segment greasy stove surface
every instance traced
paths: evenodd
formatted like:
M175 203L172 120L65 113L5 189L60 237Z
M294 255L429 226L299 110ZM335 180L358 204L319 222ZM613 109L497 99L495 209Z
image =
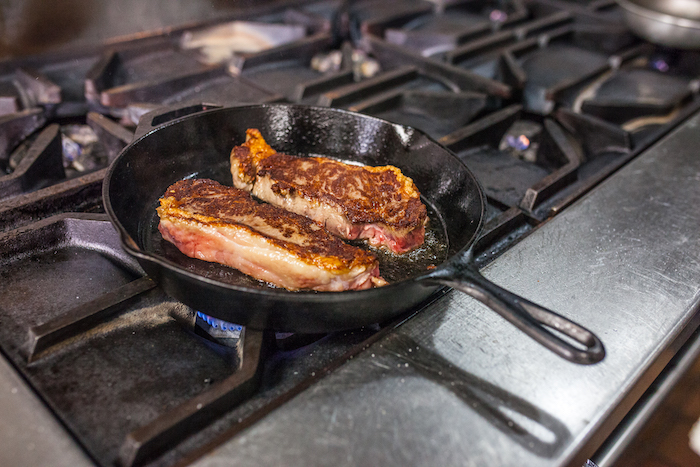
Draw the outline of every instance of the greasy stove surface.
M143 38L0 62L0 408L9 420L0 431L1 465L345 464L581 465L595 450L697 326L698 268L698 163L695 157L700 61L698 53L662 49L637 39L622 27L615 2L532 1L436 2L409 0L398 2L274 2L226 16L234 23L213 24L211 19ZM443 290L396 321L351 331L315 336L272 334L214 321L166 296L123 251L101 204L101 185L108 165L132 139L139 117L155 118L153 125L219 104L293 102L349 109L421 128L457 154L472 169L488 196L485 231L475 246L475 260L491 279L584 325L602 338L609 354L601 364L585 368L558 359L465 295Z

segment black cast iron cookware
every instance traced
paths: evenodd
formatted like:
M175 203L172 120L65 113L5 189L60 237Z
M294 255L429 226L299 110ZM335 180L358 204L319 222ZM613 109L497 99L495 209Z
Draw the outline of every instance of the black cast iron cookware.
M461 160L421 131L360 114L328 108L270 104L208 110L181 117L182 111L148 116L137 129L134 141L122 151L110 168L104 182L103 193L106 210L120 233L124 249L139 261L143 268L170 295L197 310L223 320L255 328L294 332L326 332L385 322L418 305L442 286L449 286L467 293L489 306L541 344L568 360L585 364L599 362L605 354L602 344L594 334L574 322L513 294L486 280L470 262L470 249L477 237L483 220L485 200L478 182ZM437 267L426 267L425 258L415 264L379 265L385 278L394 268L400 277L387 286L368 290L341 292L291 292L260 283L231 268L188 258L162 239L157 231L158 218L155 210L159 198L173 182L188 177L207 177L231 186L229 156L232 147L243 142L247 128L258 128L271 146L280 152L296 155L323 155L370 165L395 165L414 180L429 208L431 232L438 247L426 255Z

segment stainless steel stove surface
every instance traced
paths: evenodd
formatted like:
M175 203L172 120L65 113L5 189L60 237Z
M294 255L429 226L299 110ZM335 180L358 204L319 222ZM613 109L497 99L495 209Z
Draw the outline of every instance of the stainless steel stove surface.
M654 391L698 346L700 283L700 160L695 153L700 144L699 54L656 47L633 36L620 23L621 13L614 2L533 1L405 2L275 2L236 12L214 23L207 8L200 21L99 44L77 41L64 50L0 61L0 347L0 465L401 465L580 466L590 458L608 467L624 447L630 428L654 408ZM589 328L603 340L607 357L593 366L574 365L552 354L467 295L445 289L393 322L323 335L284 334L250 329L217 320L168 297L123 250L102 205L101 186L109 164L132 139L139 117L164 121L224 104L288 102L345 108L420 128L456 153L472 170L488 195L486 226L474 249L476 263L488 278Z

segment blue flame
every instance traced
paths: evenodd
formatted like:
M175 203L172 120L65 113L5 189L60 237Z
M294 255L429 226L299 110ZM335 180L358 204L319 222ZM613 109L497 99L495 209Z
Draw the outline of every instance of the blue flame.
M662 59L656 59L651 62L651 66L652 68L661 72L665 72L669 71L670 67L666 61Z
M493 9L489 15L489 19L493 22L497 23L501 23L505 22L508 18L508 14L503 11L497 9Z
M530 140L526 136L521 134L517 137L510 135L506 136L506 141L509 146L517 150L522 151L526 150L530 145Z
M243 328L241 325L235 324L216 318L207 315L199 311L196 312L197 324L214 337L231 337L238 338ZM210 329L209 329L203 324L206 323ZM223 332L227 335L222 336Z

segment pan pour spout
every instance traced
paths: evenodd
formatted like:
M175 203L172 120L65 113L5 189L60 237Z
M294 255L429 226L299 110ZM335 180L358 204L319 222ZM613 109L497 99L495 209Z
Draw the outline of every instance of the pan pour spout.
M422 280L448 286L468 294L499 314L537 342L561 357L578 364L593 364L601 361L605 356L605 349L600 339L592 332L580 325L550 310L512 293L487 280L473 264L454 260L448 262L428 275L423 277ZM559 336L564 336L577 344L575 345Z

